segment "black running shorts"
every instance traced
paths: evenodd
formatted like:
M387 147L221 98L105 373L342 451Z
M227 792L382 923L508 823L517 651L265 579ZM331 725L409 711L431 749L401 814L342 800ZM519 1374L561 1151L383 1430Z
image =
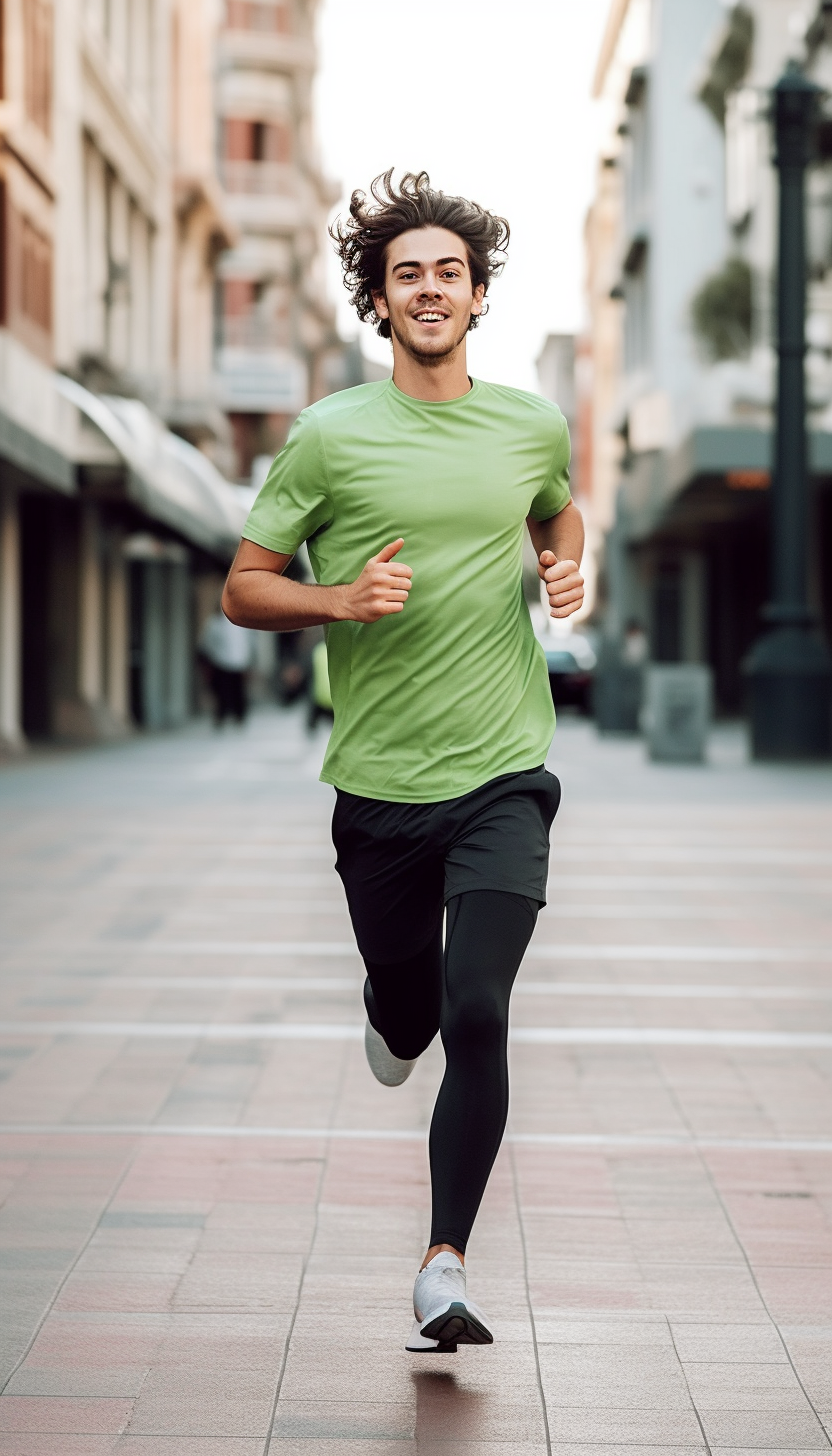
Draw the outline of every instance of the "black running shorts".
M365 960L386 964L416 954L435 936L447 900L471 890L493 890L518 894L545 904L549 849L549 831L559 805L561 791L558 779L542 767L501 776L458 798L432 803L403 803L363 798L338 789L331 833L337 853L336 868L344 884L358 947Z

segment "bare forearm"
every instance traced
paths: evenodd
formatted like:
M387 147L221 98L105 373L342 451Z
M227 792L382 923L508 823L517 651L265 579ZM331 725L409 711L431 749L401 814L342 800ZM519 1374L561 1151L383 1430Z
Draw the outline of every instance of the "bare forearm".
M225 615L239 626L274 632L292 631L345 619L348 615L345 596L346 588L342 586L322 586L298 582L288 577L264 570L246 570L235 573L226 584L221 605Z
M528 524L531 537L538 556L545 551L551 551L559 561L571 561L580 566L584 545L584 525L581 513L571 501L559 514L543 522L537 522L529 519Z
M584 582L579 569L584 545L584 529L581 514L571 501L559 514L540 523L529 518L528 525L533 544L538 555L538 574L544 584L552 618L565 618L580 610L584 600Z
M291 555L270 550L243 538L230 570L222 598L222 609L229 620L243 627L275 632L290 631L345 620L372 623L389 614L401 612L407 600L412 576L411 568L394 559L404 543L401 537L390 543L369 560L357 578L351 583L324 586L301 583L283 575L292 559Z

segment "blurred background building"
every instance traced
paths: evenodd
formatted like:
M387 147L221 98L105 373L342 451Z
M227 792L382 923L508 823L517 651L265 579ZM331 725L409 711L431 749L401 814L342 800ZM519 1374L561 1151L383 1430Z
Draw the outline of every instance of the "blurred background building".
M790 57L799 58L813 77L827 84L832 70L832 7L827 2L803 12L788 0L749 0L733 5L710 0L612 0L595 76L595 92L604 110L605 136L597 164L596 189L585 230L589 369L582 377L588 405L579 430L582 498L601 563L601 617L609 651L617 651L635 623L646 631L651 661L710 663L719 709L730 714L743 706L742 661L757 632L769 585L768 501L774 384L773 297L776 262L776 192L767 109L768 93ZM832 172L821 155L810 182L809 222L812 280L808 307L811 458L815 489L814 605L832 628Z
M360 379L360 357L339 343L320 273L325 215L335 195L316 163L309 101L315 62L312 0L169 0L4 0L0 54L0 738L8 747L39 738L82 739L180 723L195 706L194 644L211 609L246 515L253 457L274 454L297 410L329 389ZM274 641L265 639L267 672Z
M227 0L217 51L217 119L223 185L238 234L236 245L220 259L217 312L218 374L222 402L233 427L239 474L248 475L257 456L271 458L284 440L291 420L307 403L353 380L334 325L334 308L326 296L322 252L327 215L340 190L323 177L313 131L312 90L316 59L314 34L317 0Z

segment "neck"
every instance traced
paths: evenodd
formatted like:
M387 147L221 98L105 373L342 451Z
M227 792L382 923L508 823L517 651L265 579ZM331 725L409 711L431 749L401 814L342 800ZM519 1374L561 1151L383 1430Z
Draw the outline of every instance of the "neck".
M398 389L414 398L430 402L440 402L454 400L468 393L471 388L467 367L466 343L464 339L453 352L439 359L427 361L411 354L405 350L394 335L392 340L394 361L393 381Z

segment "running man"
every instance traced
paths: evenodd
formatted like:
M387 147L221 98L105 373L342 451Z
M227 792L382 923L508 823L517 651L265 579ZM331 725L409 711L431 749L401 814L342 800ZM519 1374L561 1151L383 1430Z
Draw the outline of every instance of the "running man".
M473 202L434 190L426 174L407 174L396 187L390 171L373 183L371 197L353 193L349 219L332 230L353 304L393 346L393 378L332 394L300 414L251 512L222 604L232 622L277 632L324 624L335 717L321 778L336 787L333 838L357 942L366 967L367 1058L380 1083L400 1085L439 1031L447 1061L429 1132L433 1227L414 1291L415 1324L406 1348L440 1352L493 1341L484 1316L466 1293L465 1248L504 1132L508 1107L507 1026L511 989L546 895L550 827L558 807L561 786L543 766L555 727L544 654L534 636L520 581L524 530L528 526L553 617L566 618L581 606L583 526L568 489L569 439L559 408L537 396L468 377L465 338L483 314L489 281L502 269L509 225ZM302 542L307 542L317 585L293 582L283 573Z

